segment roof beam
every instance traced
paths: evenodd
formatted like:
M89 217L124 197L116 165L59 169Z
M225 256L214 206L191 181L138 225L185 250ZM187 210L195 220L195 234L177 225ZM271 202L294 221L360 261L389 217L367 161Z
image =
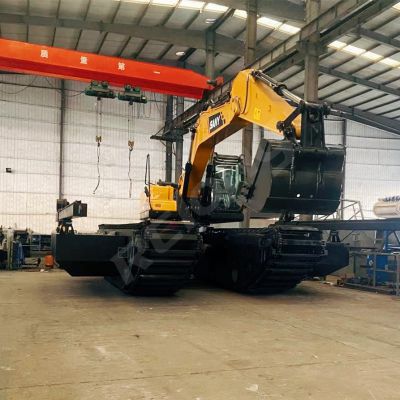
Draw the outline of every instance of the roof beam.
M61 27L73 29L88 30L97 31L103 33L112 33L141 38L148 40L154 40L168 43L172 43L180 46L193 47L200 49L205 49L206 45L205 36L205 31L186 30L183 35L182 30L163 27L155 27L141 26L126 24L107 23L100 21L89 21L74 19L67 19L37 16L31 16L7 13L0 13L0 23L8 23L43 26L56 28ZM244 55L244 45L242 41L218 34L216 34L215 43L216 51L229 54L240 55Z
M359 27L356 31L358 35L363 37L366 38L371 39L380 43L383 44L390 46L399 51L400 47L400 40L391 38L385 35L366 29Z
M252 67L263 70L271 75L275 75L286 70L286 69L303 61L305 54L301 45L306 42L311 38L317 36L318 38L320 55L327 51L326 46L338 37L364 23L398 2L398 0L342 0L330 8L306 25L296 34L291 36L261 57L256 62L252 64Z
M280 18L300 21L304 22L305 18L305 10L304 3L300 1L296 2L291 1L287 0L264 0L258 2L258 13L262 15L270 16L274 16ZM242 0L218 0L217 3L224 6L235 9L242 9L242 10L246 8L246 3Z
M320 66L319 71L324 74L350 82L356 84L366 87L370 89L374 89L382 92L388 94L394 95L400 97L400 90L384 85L376 83L366 79L360 78L350 74L344 73L334 69Z
M398 120L392 119L385 117L369 112L355 109L355 108L339 104L333 104L331 114L342 117L380 129L399 135L400 135L400 121Z

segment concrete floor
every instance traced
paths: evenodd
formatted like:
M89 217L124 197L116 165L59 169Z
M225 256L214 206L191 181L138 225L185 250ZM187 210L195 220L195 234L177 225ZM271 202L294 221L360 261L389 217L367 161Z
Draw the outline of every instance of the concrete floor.
M188 288L172 298L134 298L122 294L101 279L72 278L60 270L49 273L2 271L0 275L0 400L138 399L207 400L254 399L379 400L400 398L400 300L391 297L333 287L316 282L306 282L288 294L269 297L250 297L211 288Z

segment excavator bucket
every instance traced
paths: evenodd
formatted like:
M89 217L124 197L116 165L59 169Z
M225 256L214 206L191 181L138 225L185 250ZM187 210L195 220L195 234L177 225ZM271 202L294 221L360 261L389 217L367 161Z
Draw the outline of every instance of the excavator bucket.
M343 167L345 153L343 147L305 147L288 140L270 140L262 139L259 146L248 180L248 186L243 189L241 202L252 211L263 213L282 213L328 215L336 211L339 205L341 194L343 178Z

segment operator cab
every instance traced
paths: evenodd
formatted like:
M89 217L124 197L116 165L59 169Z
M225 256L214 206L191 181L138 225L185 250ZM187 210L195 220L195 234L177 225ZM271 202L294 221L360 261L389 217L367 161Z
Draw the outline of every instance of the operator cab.
M245 181L245 170L242 156L222 155L214 152L212 159L208 165L202 181L198 199L190 200L190 204L191 218L203 224L230 222L239 222L243 220L242 207L238 204L237 200Z

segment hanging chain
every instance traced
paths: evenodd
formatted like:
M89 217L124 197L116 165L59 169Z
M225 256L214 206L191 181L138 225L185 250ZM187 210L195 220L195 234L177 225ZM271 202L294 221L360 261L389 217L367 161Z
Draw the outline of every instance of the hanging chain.
M102 99L97 97L97 101L95 105L96 109L96 138L95 138L97 145L97 175L98 173L97 180L97 184L94 190L92 191L94 196L100 184L101 179L100 170L100 153L102 138L101 134L102 132Z
M134 104L130 103L128 103L128 151L129 149L128 158L128 168L129 190L129 198L133 197L132 196L132 179L130 174L131 172L131 157L134 145L134 141L135 121L135 116L134 114L135 108Z

